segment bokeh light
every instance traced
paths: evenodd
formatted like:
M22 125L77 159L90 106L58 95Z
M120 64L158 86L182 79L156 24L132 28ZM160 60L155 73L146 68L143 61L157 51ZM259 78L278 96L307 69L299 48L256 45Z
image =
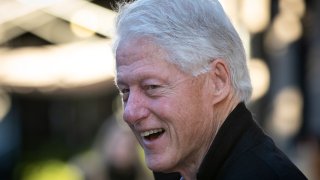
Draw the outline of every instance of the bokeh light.
M259 59L253 59L251 60L250 60L248 65L252 84L253 88L252 97L251 96L251 101L255 101L264 96L267 92L269 88L270 82L270 72L266 64L263 60Z
M297 16L298 18L302 18L304 16L306 9L305 1L303 0L279 0L280 12L289 13L291 13Z
M4 91L1 88L0 91L0 124L1 122L7 114L9 111L11 107L11 99L9 95Z
M93 36L97 30L97 29L99 25L98 20L94 13L90 12L92 11L84 10L83 10L76 12L71 18L71 22L70 27L75 34L80 37L86 38L87 37Z
M270 0L242 0L241 2L240 15L242 22L247 28L251 33L257 33L263 31L269 24L271 15L270 14L270 7L271 3Z
M0 79L2 84L12 87L40 88L61 88L80 87L112 79L114 71L113 72L114 64L113 57L110 46L110 42L106 41L95 41L90 43L90 42L66 45L59 47L47 47L39 49L35 48L28 48L17 50L13 50L2 55L2 59L0 62Z
M274 111L271 118L269 129L270 130L279 138L284 139L293 137L297 133L301 126L302 122L302 114L303 102L303 98L300 91L297 88L293 87L287 87L282 90L277 96L274 101Z
M31 163L26 165L23 170L22 180L83 180L85 179L82 174L80 170L76 167L64 162L57 160L53 159L51 160L47 160L39 162Z
M279 13L276 15L275 19L272 24L270 29L266 36L265 44L268 51L271 51L284 49L291 43L299 39L302 35L303 31L301 19L305 13L305 5L303 0L281 0L279 3L280 9Z

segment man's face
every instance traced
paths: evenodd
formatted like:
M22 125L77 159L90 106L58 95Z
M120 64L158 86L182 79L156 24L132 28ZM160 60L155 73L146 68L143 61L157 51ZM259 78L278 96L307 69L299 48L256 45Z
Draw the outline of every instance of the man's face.
M182 71L175 65L166 61L167 55L163 49L144 39L121 43L117 51L116 63L117 73L117 85L123 97L124 113L123 118L131 128L144 150L148 167L155 171L178 171L191 164L195 164L202 160L203 156L206 152L212 140L215 128L212 104L211 82L207 74L203 74L196 77Z

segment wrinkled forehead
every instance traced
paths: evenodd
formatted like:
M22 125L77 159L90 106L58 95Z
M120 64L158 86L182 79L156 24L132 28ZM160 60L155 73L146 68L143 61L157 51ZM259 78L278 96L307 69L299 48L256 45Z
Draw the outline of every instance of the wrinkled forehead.
M120 41L116 50L116 66L117 68L122 65L125 65L133 63L135 61L143 59L151 60L149 61L156 59L168 60L168 55L166 51L157 44L150 38L142 37L144 38L135 38L123 40Z

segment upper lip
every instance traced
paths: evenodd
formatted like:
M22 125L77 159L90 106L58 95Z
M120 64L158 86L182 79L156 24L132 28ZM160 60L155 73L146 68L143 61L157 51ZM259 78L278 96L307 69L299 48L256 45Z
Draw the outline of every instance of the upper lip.
M155 129L143 130L145 131L140 131L140 136L144 137L154 133L156 133L160 132L164 130L163 128L153 128Z

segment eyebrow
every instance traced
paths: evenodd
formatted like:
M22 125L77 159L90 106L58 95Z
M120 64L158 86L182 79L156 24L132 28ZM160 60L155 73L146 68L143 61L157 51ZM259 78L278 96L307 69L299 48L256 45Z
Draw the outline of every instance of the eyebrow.
M150 71L146 71L142 73L138 73L136 74L134 79L132 80L135 81L141 81L147 79L158 79L162 80L163 78L164 77L160 77L158 73L151 70ZM120 79L122 79L120 75L119 77L118 74L117 74L114 81L115 81L115 83L127 84L128 83L124 83L126 82ZM133 79L132 78L132 77L129 73L129 78Z

